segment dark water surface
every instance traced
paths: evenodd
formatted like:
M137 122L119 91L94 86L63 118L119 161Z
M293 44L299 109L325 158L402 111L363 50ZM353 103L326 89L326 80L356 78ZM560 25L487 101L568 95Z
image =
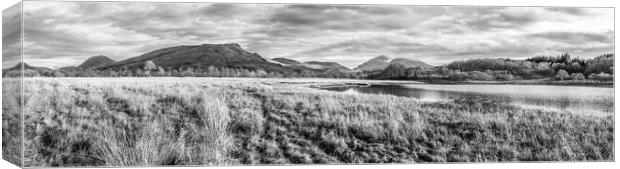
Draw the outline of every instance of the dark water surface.
M357 86L349 86L322 88L325 90L356 94L358 93L391 95L416 98L423 101L452 101L459 99L473 97L494 100L500 99L512 104L525 107L555 109L565 111L585 113L613 113L614 88L596 87L572 86L527 85L496 85L492 84L472 85L446 85L424 84L414 84L392 85L376 84L367 87Z

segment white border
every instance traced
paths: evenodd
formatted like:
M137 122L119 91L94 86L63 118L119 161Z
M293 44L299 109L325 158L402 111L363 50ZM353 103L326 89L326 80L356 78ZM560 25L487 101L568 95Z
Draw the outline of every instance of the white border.
M487 0L469 0L465 1L443 0L417 0L413 1L401 0L341 0L337 1L323 0L141 0L126 0L124 1L153 2L226 2L231 3L235 2L240 3L302 3L325 4L389 4L412 5L461 5L484 6L556 6L579 7L619 7L619 1L615 0L512 0L503 0L499 1ZM191 167L194 168L218 168L241 169L293 168L298 169L308 169L317 167L323 169L341 169L345 168L366 169L371 169L388 167L393 169L418 168L446 169L451 168L467 169L468 168L482 169L489 168L538 168L553 169L586 168L594 169L605 168L620 168L617 161L618 155L618 151L616 147L615 154L616 162L565 162L543 163L483 163L461 164L400 164L378 165L307 165L285 166L244 166L222 167ZM0 0L0 8L5 9L19 2L18 0ZM4 160L0 160L0 169L19 168ZM615 116L615 136L618 136L618 123L619 116ZM172 169L187 169L187 167L165 167ZM618 17L615 17L615 26L617 27ZM618 59L615 59L615 66L619 63ZM98 1L96 0L78 0L81 1ZM615 137L615 142L618 143L618 137ZM620 101L615 100L615 106ZM106 0L109 1L120 1L118 0ZM619 46L615 46L616 51ZM617 94L617 91L613 91Z

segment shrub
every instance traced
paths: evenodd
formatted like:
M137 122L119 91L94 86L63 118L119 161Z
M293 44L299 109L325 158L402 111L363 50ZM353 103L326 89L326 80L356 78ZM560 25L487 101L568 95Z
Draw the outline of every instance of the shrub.
M562 69L558 70L558 71L555 77L557 79L562 80L570 78L570 76L565 70Z

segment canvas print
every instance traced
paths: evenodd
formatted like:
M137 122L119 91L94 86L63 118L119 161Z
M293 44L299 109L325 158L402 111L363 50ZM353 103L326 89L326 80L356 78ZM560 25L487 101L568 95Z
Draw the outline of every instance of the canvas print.
M519 162L614 161L614 8L596 7L527 7L291 4L105 2L25 1L3 11L2 92L2 155L5 160L22 167L212 166L241 165L359 164L464 163Z

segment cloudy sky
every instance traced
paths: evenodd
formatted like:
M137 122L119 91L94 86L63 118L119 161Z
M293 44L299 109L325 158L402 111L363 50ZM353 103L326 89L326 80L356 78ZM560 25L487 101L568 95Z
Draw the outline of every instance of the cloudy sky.
M167 3L80 2L61 2L24 1L25 44L24 61L29 64L54 68L79 64L90 56L105 55L116 60L121 60L165 47L180 45L191 45L209 43L238 43L246 50L258 53L266 58L284 57L304 61L334 61L352 68L369 59L381 55L418 59L434 65L445 64L455 60L489 57L508 57L518 59L538 55L556 55L563 52L586 58L613 51L613 8L556 8L534 7L461 7L421 6L373 6L254 4ZM12 66L17 62L9 50L3 50L3 66ZM4 34L2 39L6 42L20 42L10 39L19 37ZM3 48L20 45L3 44Z

